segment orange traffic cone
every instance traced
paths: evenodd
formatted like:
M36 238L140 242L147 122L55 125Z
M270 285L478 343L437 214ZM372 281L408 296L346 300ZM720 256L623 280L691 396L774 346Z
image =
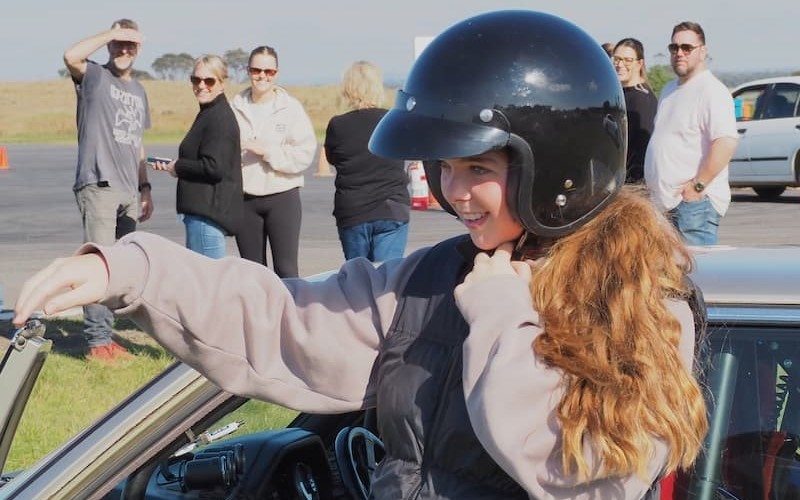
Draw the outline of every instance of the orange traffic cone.
M0 146L0 169L8 169L9 167L7 155L7 150L5 146Z

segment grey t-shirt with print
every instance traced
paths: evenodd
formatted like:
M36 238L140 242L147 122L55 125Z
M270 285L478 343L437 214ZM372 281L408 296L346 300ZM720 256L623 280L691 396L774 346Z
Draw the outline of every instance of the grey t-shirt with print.
M113 188L133 193L138 192L138 172L143 131L150 127L149 105L143 86L135 79L124 80L115 76L108 68L88 60L86 71L81 81L75 83L77 98L78 160L74 190L78 190L86 185L105 181Z

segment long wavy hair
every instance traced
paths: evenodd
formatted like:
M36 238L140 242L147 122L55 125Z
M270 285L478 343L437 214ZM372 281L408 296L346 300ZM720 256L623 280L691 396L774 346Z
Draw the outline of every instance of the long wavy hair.
M576 472L581 478L620 476L635 474L645 477L647 463L652 457L654 436L668 445L667 472L690 467L701 449L708 425L704 398L698 379L682 363L678 348L681 337L681 325L664 303L667 298L686 299L688 292L684 278L691 271L692 260L679 235L651 203L641 187L625 186L612 202L590 222L572 234L554 241L539 265L534 268L531 290L534 306L540 314L544 331L534 342L534 350L547 364L561 370L565 376L565 392L557 408L562 440L561 460L566 475ZM584 455L584 444L590 445L600 466L591 473Z

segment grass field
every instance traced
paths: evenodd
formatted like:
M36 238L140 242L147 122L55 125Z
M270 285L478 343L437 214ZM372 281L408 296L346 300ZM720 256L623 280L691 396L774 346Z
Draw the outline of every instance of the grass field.
M69 79L39 82L0 82L0 143L76 143L76 126L75 121L76 99L74 88ZM152 128L145 133L145 142L174 144L180 142L197 114L197 104L188 82L154 80L142 82L147 92L150 106ZM287 87L288 91L302 102L314 126L319 141L323 141L328 119L344 110L337 85L323 86L309 86ZM242 84L228 84L227 93L229 98L246 86Z
M46 321L47 331L44 337L53 341L52 350L43 367L21 420L4 472L26 468L76 434L144 384L175 360L130 321L117 320L114 331L115 340L135 355L134 359L111 366L84 360L86 345L82 332L82 321L75 319L54 319ZM241 432L255 432L259 430L284 427L297 413L275 405L251 400L218 425L244 419L245 425ZM8 341L0 336L0 352L5 352ZM8 321L0 321L0 329L7 331L12 327Z

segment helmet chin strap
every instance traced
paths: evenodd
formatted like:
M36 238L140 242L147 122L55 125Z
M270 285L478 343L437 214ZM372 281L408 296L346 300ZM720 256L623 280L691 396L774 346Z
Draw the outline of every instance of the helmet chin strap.
M518 239L514 249L513 255L521 255L527 239L529 233L527 231L523 231L522 235Z
M512 260L536 260L546 255L550 248L558 238L552 237L546 237L534 234L528 231L524 231L517 241L512 256Z

